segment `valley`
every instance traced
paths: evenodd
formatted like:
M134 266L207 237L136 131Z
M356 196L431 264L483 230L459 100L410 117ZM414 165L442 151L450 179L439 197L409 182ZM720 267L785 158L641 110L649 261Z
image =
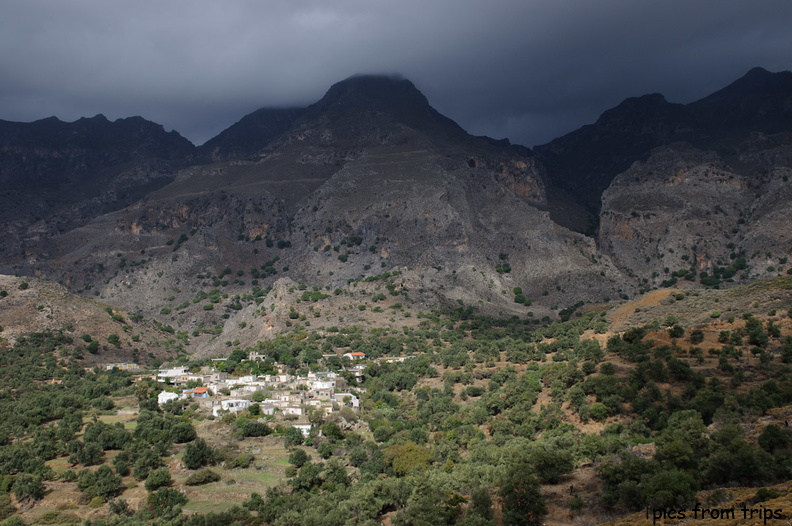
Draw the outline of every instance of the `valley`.
M656 524L677 524L670 511L692 513L698 503L715 510L778 509L767 525L792 518L789 486L792 476L792 182L791 74L755 69L722 90L689 105L670 104L659 94L629 99L584 128L533 149L470 134L445 117L406 79L383 76L356 76L333 85L322 99L304 108L258 109L200 147L141 118L0 123L0 223L0 524L83 524L95 526L155 524L375 525ZM703 524L751 524L710 515Z

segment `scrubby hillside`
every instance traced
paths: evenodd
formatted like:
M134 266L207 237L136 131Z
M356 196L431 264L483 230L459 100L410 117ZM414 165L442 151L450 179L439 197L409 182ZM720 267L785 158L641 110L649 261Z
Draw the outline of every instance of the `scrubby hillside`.
M230 342L235 350L220 368L233 375L333 369L362 400L359 414L342 407L326 415L309 411L304 421L315 426L306 439L288 430L294 419L282 413L267 417L252 409L216 420L196 403L168 406L159 414L153 399L160 388L147 380L132 387L123 372L72 380L69 371L50 364L46 376L64 381L59 387L28 385L26 398L45 390L54 402L86 382L114 381L105 393L114 401L86 421L83 436L54 433L63 426L59 411L32 414L27 398L3 399L7 449L31 460L22 466L6 455L1 466L13 498L7 502L29 520L71 516L145 521L164 516L194 524L220 520L231 523L276 524L289 520L296 524L342 524L349 520L444 524L512 524L514 516L531 517L530 524L599 523L640 509L693 510L696 502L727 508L737 506L785 508L784 492L792 470L788 422L792 405L792 280L783 277L725 291L663 290L612 308L590 305L568 311L569 321L547 325L536 319L478 317L471 308L410 314L386 292L357 309L362 325L330 326L311 323L310 314L324 298L322 292L293 285L269 292L285 302L299 293L299 302L277 307L291 314L277 336L246 347ZM28 371L5 385L21 394L23 375L35 375L51 341L64 350L73 344L59 336L36 336L2 350L9 358L27 349ZM341 355L348 352L364 352L362 383ZM196 371L211 361L183 356L176 361ZM69 509L58 508L55 500L70 494L83 500ZM389 328L364 324L366 317L381 314L391 321ZM41 483L45 493L26 494L19 480ZM389 293L397 287L398 274L379 279ZM211 512L214 516L179 518L181 513ZM148 450L154 427L160 444ZM201 487L181 486L202 477ZM53 435L34 430L52 425ZM6 361L6 372L16 371L13 361ZM246 360L255 351L264 361ZM351 285L373 287L369 280ZM75 356L62 351L64 363Z

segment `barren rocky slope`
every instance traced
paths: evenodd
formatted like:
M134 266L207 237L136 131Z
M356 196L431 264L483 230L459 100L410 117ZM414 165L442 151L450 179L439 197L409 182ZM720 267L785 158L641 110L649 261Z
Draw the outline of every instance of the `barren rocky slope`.
M176 306L199 305L204 294L218 300L212 304L227 307L248 294L259 298L282 277L324 291L346 286L347 281L396 270L410 283L411 299L422 306L474 306L491 315L552 316L573 305L633 296L638 291L684 279L694 286L723 286L787 272L789 266L791 125L786 103L792 96L788 74L755 70L718 93L687 106L669 104L658 95L632 99L607 112L594 124L538 149L538 156L526 148L469 134L433 109L411 82L397 77L354 77L334 85L320 101L306 108L256 111L199 148L140 119L108 123L99 117L70 124L90 138L103 129L115 139L102 151L102 143L88 141L81 162L67 164L77 187L32 224L30 219L6 218L2 272L52 279L75 291L191 332L239 322L237 309L196 311ZM20 182L28 172L52 178L55 190L67 189L57 166L23 164L18 155L3 165ZM601 196L597 235L581 235L580 220ZM95 194L118 196L102 206ZM738 109L725 121L719 114L732 106ZM63 155L62 150L47 150L46 159ZM78 187L95 190L81 198Z
M630 169L617 176L603 195L598 241L602 250L613 258L617 266L633 277L644 279L646 284L655 286L676 277L699 281L702 276L751 279L770 277L787 268L792 246L792 185L789 181L792 169L789 159L791 143L788 136L758 136L729 164L715 152L699 150L683 143L656 148L646 162L634 164Z

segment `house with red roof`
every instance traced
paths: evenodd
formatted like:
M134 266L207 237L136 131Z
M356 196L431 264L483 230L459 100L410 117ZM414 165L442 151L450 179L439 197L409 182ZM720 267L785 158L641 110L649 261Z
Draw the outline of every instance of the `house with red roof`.
M361 360L365 358L365 353L361 352L349 352L351 353L346 353L342 355L344 357L354 361L357 360Z

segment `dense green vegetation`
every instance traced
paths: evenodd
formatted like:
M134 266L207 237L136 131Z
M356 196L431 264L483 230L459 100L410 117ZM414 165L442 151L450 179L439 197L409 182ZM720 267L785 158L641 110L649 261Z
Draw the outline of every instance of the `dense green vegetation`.
M107 502L110 516L87 524L374 524L387 513L394 524L493 525L496 502L504 524L540 524L548 508L540 495L541 485L564 483L577 465L592 462L604 486L598 498L569 491L568 508L573 514L585 506L622 513L647 507L683 507L693 504L697 490L732 485L766 485L792 478L791 438L784 426L766 425L757 436L748 436L742 423L792 401L792 338L782 336L777 324L748 314L706 354L696 347L677 347L684 339L693 346L704 341L696 331L678 333L672 319L673 345L655 344L651 334L661 326L638 328L611 337L603 347L593 336L608 327L600 314L589 314L542 327L529 320L480 318L470 309L420 315L419 327L402 331L332 327L309 333L303 326L247 349L236 348L222 367L233 373L273 373L277 362L297 374L327 368L335 370L353 387L359 384L339 354L359 350L367 355L360 414L343 408L329 417L309 414L314 429L306 439L297 430L260 416L257 407L219 423L237 440L279 435L290 452L285 482L252 495L240 506L203 516L181 514L187 498L174 487L163 457L177 452L190 473L187 486L217 483L220 476L210 466L223 461L232 469L251 464L252 455L230 458L197 434L192 422L197 413L170 403L163 412L152 398L158 390L149 382L132 383L129 375L119 371L87 371L71 360L72 339L66 332L34 334L0 350L0 488L19 504L45 498L47 482L58 479L75 483L87 504L100 506ZM134 430L99 420L119 396L135 396L140 407ZM138 481L149 492L146 505L132 511L124 499L124 478ZM54 471L47 461L67 458L71 468ZM634 447L654 443L655 455L637 455ZM598 432L584 433L576 423L596 423ZM0 502L7 516L15 511L12 501ZM246 360L253 351L266 356L262 362ZM374 361L383 356L406 358L401 362ZM346 424L360 419L365 424L353 430ZM184 361L193 368L206 363ZM332 352L339 358L321 358Z

